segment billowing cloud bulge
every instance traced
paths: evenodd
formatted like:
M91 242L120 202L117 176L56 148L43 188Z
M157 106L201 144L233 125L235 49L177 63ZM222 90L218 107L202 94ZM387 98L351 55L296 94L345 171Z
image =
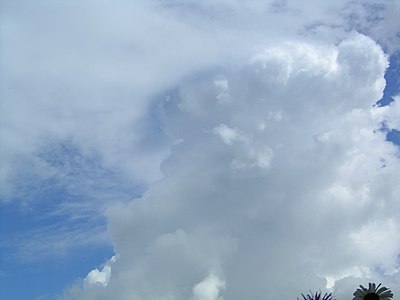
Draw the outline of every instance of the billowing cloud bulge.
M92 58L94 67L81 88L67 96L77 102L59 101L61 117L50 112L59 111L53 103L44 104L50 111L49 115L63 126L47 128L54 120L43 120L33 111L17 111L33 124L28 147L18 151L19 156L28 157L41 166L37 152L51 141L72 140L86 154L95 152L101 159L102 168L117 170L127 182L146 182L146 190L141 197L125 202L107 195L101 203L116 256L107 261L103 268L91 271L82 284L67 289L61 299L195 300L224 300L294 299L301 293L326 287L334 290L337 300L348 299L357 285L369 280L383 282L399 295L400 211L400 163L398 146L386 140L386 131L381 128L399 129L399 97L383 108L375 104L383 95L388 58L377 41L389 50L397 47L387 21L399 22L386 16L383 28L369 22L368 10L358 2L317 5L312 1L299 5L290 1L250 1L246 4L230 1L199 1L199 5L191 5L190 1L168 1L161 3L135 5L134 16L145 30L112 27L103 33L125 45L114 49L116 62L107 64L110 52L99 52ZM25 135L18 133L6 149L11 162ZM73 75L81 69L74 65L70 74L65 75L72 86L79 81ZM363 7L366 16L347 17L354 8ZM384 15L399 9L388 0L388 9L378 11ZM96 40L80 50L91 52L101 39ZM351 26L364 29L364 33L348 30ZM40 174L46 178L57 171L52 170ZM9 192L14 187L11 178L6 187ZM19 132L18 128L8 127L7 132ZM113 28L124 37L111 34ZM285 24L273 27L279 19Z

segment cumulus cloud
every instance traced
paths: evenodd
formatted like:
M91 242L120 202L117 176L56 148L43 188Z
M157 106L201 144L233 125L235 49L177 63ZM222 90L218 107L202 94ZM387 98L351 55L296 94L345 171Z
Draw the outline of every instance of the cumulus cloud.
M140 195L148 184L161 178L160 164L169 154L171 142L165 137L154 115L157 104L154 100L159 93L195 70L201 69L218 61L219 45L214 36L192 26L187 26L143 1L119 1L116 5L104 2L90 1L53 2L45 0L33 3L29 1L3 1L1 5L1 50L0 63L2 71L0 75L1 120L0 137L1 142L0 203L5 205L13 201L33 212L53 221L55 216L60 216L59 228L73 227L76 219L84 219L94 227L104 222L103 213L105 208L116 199L126 201ZM36 241L25 240L14 245L32 244ZM48 200L49 191L54 190L54 199ZM184 40L186 46L176 47ZM49 231L42 227L43 235ZM42 251L32 256L40 257ZM65 243L61 237L57 243ZM91 240L89 230L87 240Z
M218 297L220 289L224 289L225 287L225 282L221 281L218 277L213 274L210 274L209 276L199 283L194 286L193 288L194 300L211 300L224 299Z
M215 73L182 85L167 97L162 108L163 127L171 139L181 141L173 147L170 157L163 164L164 179L150 188L142 197L128 204L110 207L107 216L115 250L121 257L114 265L110 283L105 287L82 292L77 299L107 299L112 296L121 299L292 299L306 290L324 287L346 289L337 293L339 300L346 299L355 286L342 284L354 280L382 280L396 291L399 247L397 198L399 163L397 147L385 139L385 134L381 129L381 120L390 115L391 107L373 106L382 95L387 59L379 45L365 35L352 34L338 45L284 41L253 55L244 65L219 70ZM223 89L230 101L221 103L218 98L221 90L215 89L215 81L224 78ZM258 161L259 168L231 167L244 159Z
M89 272L85 278L83 282L83 285L84 289L88 289L92 288L96 286L101 286L105 287L108 285L111 275L111 268L112 264L118 259L114 256L101 268L103 269L100 270L96 268Z
M232 128L230 128L224 124L221 124L213 128L213 133L219 136L225 144L230 145L232 145L233 142L243 139L238 131Z
M382 126L398 130L398 98L387 107L376 106L385 86L384 73L388 65L387 57L376 39L387 49L397 48L396 33L386 28L396 23L394 17L383 20L379 17L397 4L386 0L374 14L372 9L379 1L368 1L370 6L358 1L246 1L172 1L120 2L122 6L86 1L78 13L74 2L51 6L50 14L47 1L35 8L26 1L21 13L18 5L10 2L4 5L5 25L2 34L6 47L1 62L7 76L1 81L1 95L4 100L2 139L9 141L1 152L6 162L2 172L6 201L20 187L23 177L36 183L57 178L72 192L84 189L79 201L63 203L56 208L73 216L83 207L88 216L106 214L110 239L118 258L89 273L81 285L69 289L61 298L69 299L194 300L293 299L307 289L332 288L338 300L347 299L360 280L382 281L397 293L400 242L399 231L398 181L400 166L398 147L387 141ZM120 191L128 185L140 185L145 192L137 200L115 202L130 193ZM67 150L46 151L53 144L68 145ZM59 34L71 24L70 19L78 20L66 35ZM27 173L24 168L28 164L33 167ZM96 195L86 199L83 195Z

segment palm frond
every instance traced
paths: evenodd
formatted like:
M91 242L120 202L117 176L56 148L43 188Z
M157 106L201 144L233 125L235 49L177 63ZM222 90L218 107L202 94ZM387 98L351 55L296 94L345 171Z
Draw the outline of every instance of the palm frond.
M303 300L336 300L332 298L332 293L325 293L323 296L320 291L318 292L312 293L310 290L310 293L306 295L302 294L301 295L303 298ZM297 300L300 300L298 297Z

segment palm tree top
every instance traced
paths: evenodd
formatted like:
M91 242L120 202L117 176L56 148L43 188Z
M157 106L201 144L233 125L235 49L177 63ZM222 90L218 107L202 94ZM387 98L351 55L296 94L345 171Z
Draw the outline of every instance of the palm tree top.
M354 297L353 300L391 300L393 296L393 294L390 289L389 289L385 287L381 287L381 284L377 285L377 287L375 283L369 283L369 284L368 288L365 287L361 285L360 286L353 294Z
M315 292L315 294L313 294L310 290L310 293L306 295L302 294L303 300L336 300L332 298L332 293L326 293L323 295L322 296L321 292ZM299 298L296 299L299 300Z

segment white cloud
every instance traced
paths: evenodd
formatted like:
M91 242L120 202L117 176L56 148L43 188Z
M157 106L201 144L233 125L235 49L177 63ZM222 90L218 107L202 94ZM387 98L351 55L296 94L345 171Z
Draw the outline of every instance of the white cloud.
M115 263L115 262L117 258L114 255L103 267L101 270L97 269L98 268L94 269L88 273L83 282L83 285L84 289L89 289L98 286L106 287L108 285L111 275L112 264Z
M224 289L225 287L225 282L223 281L213 274L210 274L209 276L199 283L194 286L192 290L193 290L194 300L216 300L220 299L222 300L224 298L219 298L219 293L220 289Z
M382 120L389 116L391 108L372 107L384 89L383 75L387 65L386 57L378 45L363 34L352 34L338 45L284 41L251 57L259 57L256 64L252 58L243 65L225 69L183 85L163 103L163 125L172 139L181 139L163 165L164 179L150 188L142 197L126 205L110 207L107 214L115 251L120 254L120 259L113 267L112 279L106 288L84 292L77 298L164 299L292 299L309 289L333 288L338 300L346 299L357 285L343 285L353 279L383 281L395 290L400 246L396 232L399 225L397 203L399 162L396 146L385 140L385 133L379 130ZM214 87L217 78L226 78L230 102L222 104L215 100L220 91ZM281 70L289 70L281 81ZM209 274L223 274L223 280L213 276Z
M213 128L212 132L221 138L222 141L227 145L232 146L234 142L238 142L242 143L242 150L243 154L232 160L231 166L235 169L240 169L244 168L253 167L268 168L270 164L273 157L273 153L272 149L265 145L257 145L257 142L253 141L248 137L235 128L231 128L224 124L221 124Z
M231 128L224 124L221 124L213 128L213 133L219 136L225 144L230 145L234 144L233 143L233 142L242 140L245 137L242 137L238 130Z
M388 219L386 220L376 220L370 223L365 224L358 230L350 234L350 236L353 241L356 250L359 254L361 260L365 260L368 265L372 264L378 266L380 266L385 273L396 273L398 270L398 263L397 258L399 254L400 237L399 228L398 229L399 224L392 219Z
M7 141L2 147L2 198L8 199L18 188L22 175L26 173L25 164L33 165L32 174L44 180L52 177L54 172L39 155L52 143L74 144L84 155L100 157L99 163L106 169L117 172L129 178L135 184L145 184L161 178L159 164L167 157L170 144L153 124L149 111L152 106L152 97L190 72L214 63L218 56L214 37L193 27L189 27L158 11L149 9L146 3L122 1L117 5L88 1L78 3L61 2L56 5L43 1L32 3L28 1L13 2L8 0L2 6L2 78L1 82L2 118L1 140ZM185 46L175 47L181 40L185 40Z
M2 6L4 51L1 57L2 74L0 88L3 105L1 139L7 141L0 155L6 160L1 173L6 198L23 187L37 186L56 177L71 194L80 195L79 201L64 202L55 207L55 213L87 218L91 227L94 215L106 214L109 232L118 260L88 274L82 288L75 286L64 294L65 299L201 300L292 299L309 289L318 289L329 283L340 300L347 299L354 289L353 279L384 281L394 289L399 279L397 256L400 248L397 233L398 227L399 161L398 148L385 140L385 133L380 130L382 121L390 128L398 128L398 100L383 108L373 106L382 95L387 57L369 34L389 49L396 48L398 40L390 26L397 23L388 9L398 9L397 3L388 1L376 13L360 1L196 1L119 1L115 4L87 1L56 4L9 1ZM85 244L87 234L66 230L64 242L38 234L46 252L53 245L69 250L68 244ZM149 187L139 199L114 204L128 193L122 188L135 185ZM64 153L55 145L69 145ZM375 245L386 241L390 239L385 248ZM380 20L382 11L390 17Z

